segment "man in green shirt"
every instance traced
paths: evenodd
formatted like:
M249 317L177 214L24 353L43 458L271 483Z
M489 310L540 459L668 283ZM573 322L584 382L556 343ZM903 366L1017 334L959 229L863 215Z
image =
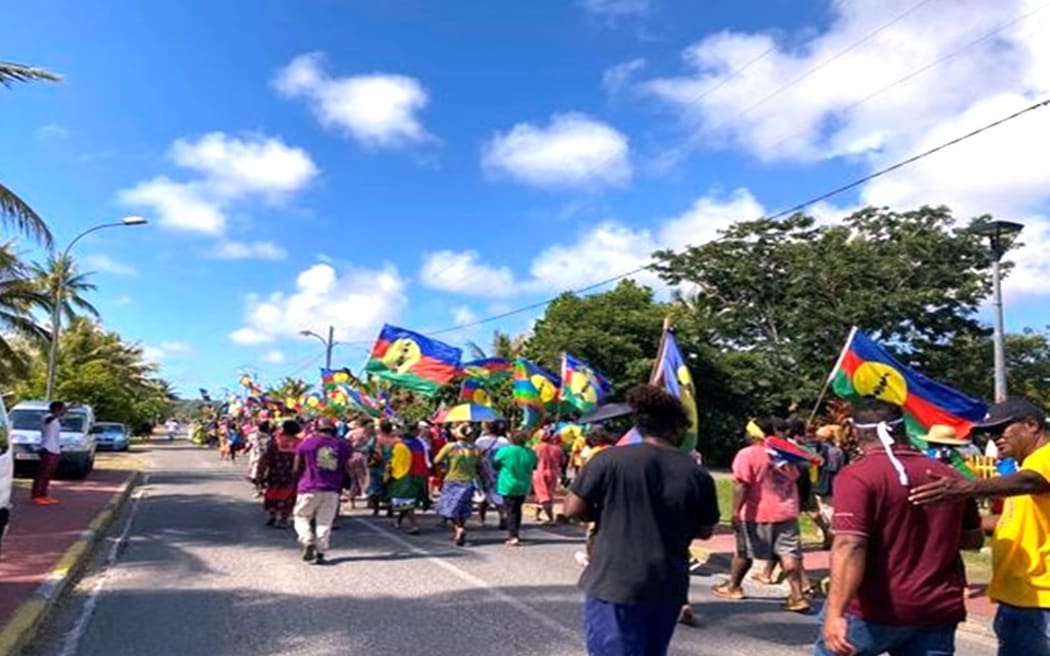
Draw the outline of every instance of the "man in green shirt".
M522 506L530 490L533 471L537 464L537 456L532 450L524 446L526 435L520 432L513 435L510 445L500 448L493 456L493 462L498 471L497 492L503 499L508 531L507 546L519 546L521 542L519 536L522 519Z

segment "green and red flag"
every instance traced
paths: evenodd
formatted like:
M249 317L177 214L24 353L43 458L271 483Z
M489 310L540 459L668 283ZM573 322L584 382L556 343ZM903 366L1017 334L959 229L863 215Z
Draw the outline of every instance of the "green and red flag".
M406 329L384 325L366 366L368 372L401 387L429 396L435 395L440 388L452 380L460 372L461 350Z
M462 369L464 376L469 379L473 379L493 383L511 379L513 375L513 364L509 359L496 357L476 360L462 364Z
M463 381L460 396L460 401L466 403L471 403L488 407L492 407L492 401L490 396L481 381L473 379L467 379Z
M830 386L836 395L848 400L871 396L899 405L903 408L906 427L912 443L924 451L928 448L923 438L933 424L952 426L960 437L968 436L975 423L982 421L987 411L987 405L948 386L933 380L899 362L882 347L863 332L854 327L829 379ZM953 464L968 476L974 475L957 451L953 451Z
M562 364L561 389L561 399L574 409L582 413L590 412L600 405L611 392L611 385L606 377L583 360L567 353L563 353Z
M556 375L523 358L516 358L514 366L513 398L515 405L522 408L524 415L523 422L524 428L531 428L537 425L546 411L556 411L559 394L559 381Z

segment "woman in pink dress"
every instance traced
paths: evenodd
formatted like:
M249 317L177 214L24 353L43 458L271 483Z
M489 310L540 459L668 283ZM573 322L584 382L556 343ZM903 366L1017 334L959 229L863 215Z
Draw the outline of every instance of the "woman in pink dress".
M557 436L546 432L542 439L534 448L538 463L533 475L533 493L542 510L547 516L549 524L554 524L553 501L560 479L565 456ZM540 514L537 510L537 520Z

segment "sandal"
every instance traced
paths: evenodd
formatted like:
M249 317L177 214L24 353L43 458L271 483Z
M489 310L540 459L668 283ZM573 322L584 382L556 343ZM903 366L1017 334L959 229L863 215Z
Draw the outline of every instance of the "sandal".
M719 598L730 600L742 600L746 598L743 591L739 589L733 590L730 585L729 581L724 582L713 586L712 593Z
M811 611L811 606L805 597L793 600L789 598L785 603L783 607L786 611L798 613L807 613Z
M768 576L762 572L756 572L750 575L750 579L763 585L777 585L779 582Z

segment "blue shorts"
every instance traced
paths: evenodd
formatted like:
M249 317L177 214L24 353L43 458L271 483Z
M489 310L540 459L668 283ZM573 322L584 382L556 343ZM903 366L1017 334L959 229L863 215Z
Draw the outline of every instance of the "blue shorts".
M1022 608L1000 603L994 621L994 628L999 641L999 656L1012 656L1016 655L1033 656L1050 656L1050 610L1038 608Z
M893 656L953 656L955 652L955 635L958 623L954 622L928 626L894 626L871 623L854 616L847 615L848 628L847 638L856 650L855 656L876 656L887 653ZM819 635L814 650L814 656L835 656L824 644L822 631L824 616L823 610L820 614L818 626Z
M584 618L588 656L665 656L675 628L682 606L678 604L642 604L630 605L607 602L588 596L585 601Z

